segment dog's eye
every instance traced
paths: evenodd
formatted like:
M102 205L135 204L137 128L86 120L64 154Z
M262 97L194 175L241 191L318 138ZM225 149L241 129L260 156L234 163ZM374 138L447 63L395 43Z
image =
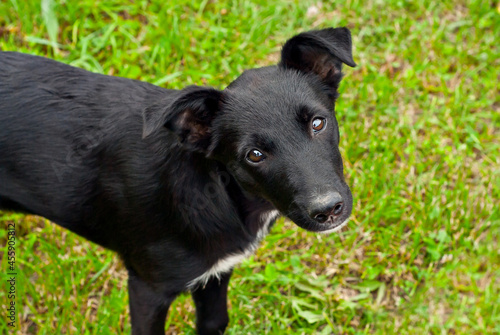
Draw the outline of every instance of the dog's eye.
M261 162L265 159L265 155L260 151L256 149L253 149L249 151L247 155L247 160L248 160L253 163L257 163Z
M317 117L319 118L317 118L313 119L312 124L313 132L315 133L319 132L325 128L326 124L326 119Z

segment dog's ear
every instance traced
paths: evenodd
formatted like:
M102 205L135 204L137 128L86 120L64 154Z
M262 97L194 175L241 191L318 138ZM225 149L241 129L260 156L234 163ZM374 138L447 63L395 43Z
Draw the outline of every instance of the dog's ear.
M349 29L343 27L341 28L327 28L327 29L305 32L295 36L286 42L282 49L280 66L284 68L289 68L298 70L305 73L313 73L319 76L323 83L326 84L329 90L329 95L335 97L339 83L342 77L342 63L346 64L352 67L357 66L352 58L352 48L351 35Z
M222 95L222 92L215 89L192 86L186 88L179 92L180 95L168 102L158 103L148 107L143 112L143 138L146 138L163 126L178 135L182 143L193 150L205 152L210 144L211 131L210 130L212 121L217 113Z

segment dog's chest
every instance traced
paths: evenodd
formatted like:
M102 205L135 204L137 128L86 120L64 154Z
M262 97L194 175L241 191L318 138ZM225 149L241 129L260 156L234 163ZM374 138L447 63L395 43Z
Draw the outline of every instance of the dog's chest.
M253 241L247 245L247 247L241 252L229 254L219 259L206 271L201 275L190 281L187 285L187 289L193 289L199 286L204 286L212 277L219 278L223 274L228 272L235 266L240 263L245 259L251 256L255 251L264 237L268 234L271 225L276 219L279 214L277 210L274 210L263 213L260 217L262 223Z

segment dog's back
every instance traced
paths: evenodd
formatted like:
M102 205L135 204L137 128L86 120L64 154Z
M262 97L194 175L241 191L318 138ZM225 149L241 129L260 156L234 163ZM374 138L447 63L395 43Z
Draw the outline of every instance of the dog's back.
M102 194L98 177L106 173L106 161L103 152L135 135L139 140L142 133L142 110L145 100L162 95L169 91L146 83L123 78L98 75L45 58L12 52L0 52L0 208L18 210L41 215L86 236L82 222L93 214L90 204L97 193ZM117 149L115 156L120 155Z

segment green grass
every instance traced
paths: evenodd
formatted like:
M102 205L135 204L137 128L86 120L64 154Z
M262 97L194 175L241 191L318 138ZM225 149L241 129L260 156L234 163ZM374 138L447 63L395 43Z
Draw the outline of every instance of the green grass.
M346 68L337 110L341 131L341 145L347 177L355 198L352 220L343 232L326 236L306 232L287 221L280 221L255 255L236 269L230 287L230 334L500 334L500 205L500 97L498 86L500 19L500 5L491 1L347 1L332 5L325 2L316 15L306 15L308 10L316 1L161 1L29 1L12 0L0 2L0 48L47 56L92 71L144 80L173 89L192 84L226 87L244 69L276 63L282 43L296 33L316 27L349 26L353 35L355 69ZM17 334L129 334L126 273L119 259L113 254L40 218L0 212L0 224L17 223ZM167 322L168 333L194 334L194 309L190 296L184 295L173 304ZM6 289L0 289L0 333L6 333ZM7 272L6 229L1 229L2 274Z

